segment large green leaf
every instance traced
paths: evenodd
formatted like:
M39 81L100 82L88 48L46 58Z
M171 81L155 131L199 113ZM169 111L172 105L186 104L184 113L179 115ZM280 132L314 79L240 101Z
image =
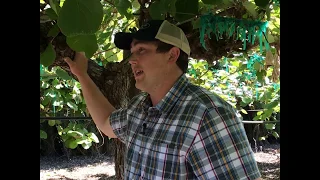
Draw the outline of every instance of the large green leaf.
M173 16L175 16L176 12L176 8L175 5L177 0L164 0L165 7L169 13Z
M52 8L47 8L49 9L45 9L47 10L45 11L47 15L48 15L51 20L57 20L58 19L58 15L56 13Z
M51 7L55 12L58 16L59 15L61 8L59 5L59 1L57 0L49 0L49 3Z
M132 8L132 4L127 0L116 0L115 3L117 9L120 14L127 17L128 18L132 17L130 16L132 15L128 13L130 13Z
M56 72L57 75L61 78L65 80L71 80L72 79L70 75L69 77L69 75L66 71L61 69L57 69Z
M176 20L181 22L182 21L190 19L194 17L198 14L198 6L199 8L198 0L177 0L175 4L176 10L175 18Z
M155 1L157 2L152 3L149 8L149 12L152 19L163 20L165 19L165 15L167 12L164 2L165 1Z
M271 1L269 0L254 0L255 4L258 6L262 7L263 8L267 6L267 4Z
M59 34L60 30L57 24L56 24L49 30L48 34L49 38L50 36L53 37L57 36Z
M47 67L47 66L51 65L54 61L56 57L56 54L52 45L53 44L48 44L47 48L45 50L40 56L40 62L42 65Z
M68 36L66 41L70 48L71 48L75 51L80 52L80 51L85 52L86 57L88 58L92 57L98 48L97 39L94 33L91 35L81 35L69 37Z
M270 103L265 105L266 110L267 109L271 109L275 107L280 103L278 102L280 101L276 100Z
M110 39L111 31L109 31L107 32L101 33L98 38L97 42L100 44L103 44L109 37Z
M255 18L257 17L257 13L255 9L256 7L256 5L251 2L247 1L243 2L243 5L250 14Z
M103 18L103 7L99 0L65 0L65 1L60 11L58 20L58 24L60 28L62 33L67 36L87 35L96 33L99 29Z
M223 3L223 0L202 0L202 1L204 4L217 5Z

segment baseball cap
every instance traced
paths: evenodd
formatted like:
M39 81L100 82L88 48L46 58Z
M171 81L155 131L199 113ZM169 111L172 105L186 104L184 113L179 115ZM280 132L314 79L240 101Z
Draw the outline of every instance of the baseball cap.
M145 41L152 41L159 40L165 43L170 44L179 48L183 51L189 56L190 56L190 48L189 43L184 32L183 33L182 29L171 23L166 20L150 20L140 27L138 31L130 33L126 32L119 32L115 34L115 37L114 42L116 47L120 49L126 50L130 50L130 46L133 39L135 39Z

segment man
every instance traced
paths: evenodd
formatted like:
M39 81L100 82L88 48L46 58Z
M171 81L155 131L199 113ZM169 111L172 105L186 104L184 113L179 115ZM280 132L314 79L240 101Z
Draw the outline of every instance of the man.
M200 87L191 84L185 75L188 65L188 56L190 56L190 48L186 37L182 30L167 21L154 20L148 22L135 33L118 33L115 37L115 44L118 48L131 51L130 63L135 77L136 87L143 92L134 97L126 108L117 110L110 104L87 74L87 59L83 53L77 53L74 61L65 58L72 72L79 80L88 109L96 125L108 136L112 138L118 138L126 145L127 149L125 160L125 179L231 179L237 180L244 179L259 179L260 174L239 115L229 104L218 96Z

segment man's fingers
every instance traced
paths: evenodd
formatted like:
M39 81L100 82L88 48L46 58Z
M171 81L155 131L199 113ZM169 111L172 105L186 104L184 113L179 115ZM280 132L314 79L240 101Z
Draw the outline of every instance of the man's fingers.
M70 67L74 62L68 57L65 57L64 60Z

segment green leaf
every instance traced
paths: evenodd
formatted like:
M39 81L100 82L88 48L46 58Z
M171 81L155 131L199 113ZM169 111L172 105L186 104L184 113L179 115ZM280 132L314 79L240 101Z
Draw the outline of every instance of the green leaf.
M103 17L103 7L99 0L65 0L65 1L60 11L58 20L58 24L63 34L69 37L73 36L84 35L91 35L95 33L99 30Z
M279 134L278 133L274 131L272 134L276 139L279 138Z
M81 35L69 37L68 36L66 41L70 48L71 48L75 51L80 52L85 52L85 54L87 58L91 58L98 48L97 39L95 35L93 34L91 35Z
M241 109L241 112L245 114L248 114L246 110L245 109Z
M194 17L198 14L198 10L199 6L198 0L177 0L175 4L176 9L176 13L174 18L178 21L184 21L190 19Z
M87 138L86 140L86 137L82 137L81 139L77 139L75 140L77 144L89 143L87 142L89 142Z
M58 35L60 31L60 30L57 24L56 24L49 30L48 35L50 37L54 37Z
M267 130L271 130L275 129L275 124L270 123L266 123L265 126Z
M268 109L264 111L263 114L263 119L267 119L265 118L270 117L273 112L273 109Z
M262 116L258 115L254 117L253 120L260 120L262 118L260 117Z
M84 136L83 134L77 131L74 131L70 130L66 133L69 135L77 139L78 138L80 138Z
M65 80L71 80L72 79L70 75L69 77L69 75L65 70L61 69L57 69L56 72L57 75L61 78Z
M81 144L84 149L89 149L91 147L92 143L90 142L82 144Z
M59 14L59 13L61 9L61 6L60 8L58 0L49 0L49 3L51 7L55 12L58 16Z
M261 141L265 140L265 137L259 137L259 141Z
M78 110L78 106L74 103L70 101L66 103L68 104L67 105L72 109L76 111Z
M56 13L52 8L49 8L45 10L45 12L49 17L51 20L57 20L58 19L58 15Z
M140 2L139 4L138 0L132 0L132 8L135 8L133 9L138 10L140 7Z
M42 81L41 84L41 88L44 88L45 89L49 87L50 85L50 84L44 81Z
M164 4L165 8L167 11L168 12L173 16L175 16L176 12L176 9L175 4L177 0L164 0Z
M274 36L273 36L270 34L268 34L268 38L267 38L269 43L271 43L275 42L275 40Z
M250 14L255 18L257 17L257 13L255 9L256 7L256 5L251 2L247 1L246 0L243 4L243 5Z
M264 70L260 70L262 71L257 71L256 74L257 78L259 82L263 82L265 75L266 77L267 72Z
M40 138L43 139L47 139L47 133L45 131L41 130L40 131Z
M51 126L54 126L55 124L55 120L48 120L48 124Z
M49 103L50 99L51 98L47 96L45 97L44 98L42 102L43 105L45 106Z
M98 40L96 41L100 44L102 44L110 37L111 33L110 31L108 32L102 33L100 34Z
M246 103L244 104L248 104L253 101L252 100L252 99L248 97L243 97L242 100L242 102Z
M94 142L97 143L99 143L99 139L98 138L94 133L91 132L86 135Z
M76 129L77 131L83 134L87 134L88 132L88 130L84 128L80 129Z
M63 130L62 126L59 125L55 127L57 127L57 128L58 133L61 137Z
M43 66L47 67L53 63L56 57L56 54L52 45L52 44L49 43L47 47L44 52L40 55L40 62Z
M223 0L203 0L201 1L205 4L213 5L217 5L223 3Z
M254 1L256 5L261 7L264 8L268 5L270 0L254 0Z
M118 3L114 3L116 4L116 7L119 13L122 15L127 17L127 19L131 17L131 14L128 13L131 12L132 5L131 4L128 0L118 0Z
M260 71L261 66L260 62L255 62L253 66L255 67L253 68L257 71Z
M157 1L153 3L152 3L149 8L149 12L152 19L157 20L163 20L165 19L165 15L167 12L164 4L163 1Z
M193 29L196 29L200 28L201 24L200 23L200 18L196 18L198 19L192 21Z
M272 111L272 108L276 107L278 105L279 101L277 100L274 101L266 105L265 106L266 109L271 109Z
M68 148L69 147L71 149L75 149L78 145L76 141L75 140L70 138L71 139L69 139L65 142Z

